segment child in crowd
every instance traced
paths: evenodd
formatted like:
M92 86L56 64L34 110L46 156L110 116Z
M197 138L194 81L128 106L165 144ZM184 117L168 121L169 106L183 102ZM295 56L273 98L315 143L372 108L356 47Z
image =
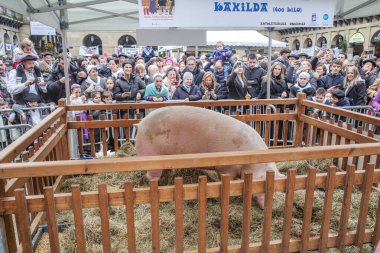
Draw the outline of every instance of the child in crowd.
M306 94L307 98L307 99L311 99L315 93L315 91L314 87L310 84L309 79L310 81L310 77L309 73L305 72L301 72L298 77L297 82L297 83L290 88L290 98L294 98L298 95L296 94L302 92Z
M7 111L9 108L10 110L8 102L1 98L0 99L0 110L2 111L0 115L1 116L0 121L0 126L4 126L11 125L16 122L16 116L15 112L11 111ZM0 151L4 148L19 137L20 137L20 133L19 129L14 128L14 129L5 130L1 130L0 133Z
M71 87L70 105L81 105L85 103L86 101L86 97L83 95L81 95L81 86L78 84L73 84ZM88 121L88 117L85 111L73 111L72 114L73 119L76 119L77 116L79 116L81 121ZM84 140L89 140L89 132L88 128L84 128L83 131L83 136Z
M115 82L113 78L111 77L110 77L106 79L106 86L105 91L106 91L110 92L112 97L113 97L113 94L115 94Z
M101 95L102 93L98 91L96 91L91 93L91 100L88 101L88 104L91 105L96 105L103 104ZM93 116L94 121L95 120L99 120L100 118L101 110L90 110L88 113L89 116ZM95 128L94 131L95 143L100 143L101 137L100 129L99 128ZM101 145L97 144L95 146L95 152L99 152L100 148L100 146Z
M102 94L102 100L104 104L111 104L116 102L112 97L112 93L108 91L104 91ZM107 131L109 131L109 138L107 144L108 150L115 151L114 148L114 137L113 128L108 128ZM106 116L106 120L112 120L112 115L117 113L117 111L110 110L106 110L101 112Z
M332 97L331 102L332 106L339 107L350 106L350 102L348 98L346 97L345 96L345 92L342 90L338 88L331 91ZM340 117L339 115L335 115L335 120L336 122L340 120L343 122L346 122L346 117Z
M223 63L224 76L226 79L231 69L232 64L231 59L231 58L233 54L230 48L226 47L224 47L224 45L222 41L219 41L216 43L216 47L210 58L209 57L210 62L215 62L219 60L221 60Z
M43 114L47 115L48 114L47 109L35 109L33 108L41 107L45 107L50 106L50 112L53 112L55 109L55 104L53 103L46 104L42 103L39 103L40 99L40 98L37 94L33 93L29 93L25 98L26 104L24 105L14 104L12 109L17 113L19 114L23 122L32 126L35 126L42 121L43 117L42 116Z

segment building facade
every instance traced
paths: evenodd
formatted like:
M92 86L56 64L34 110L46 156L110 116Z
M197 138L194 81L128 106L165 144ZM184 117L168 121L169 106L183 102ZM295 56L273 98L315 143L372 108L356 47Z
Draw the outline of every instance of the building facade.
M334 27L328 28L294 28L284 29L277 31L281 35L281 40L288 43L291 50L298 51L307 51L311 52L319 48L337 48L346 53L350 58L356 55L366 54L370 57L376 56L380 57L380 15L374 16L338 20L334 21Z
M22 15L13 11L0 6L0 55L2 56L6 55L12 58L13 49L19 45L20 39L20 29L24 23Z

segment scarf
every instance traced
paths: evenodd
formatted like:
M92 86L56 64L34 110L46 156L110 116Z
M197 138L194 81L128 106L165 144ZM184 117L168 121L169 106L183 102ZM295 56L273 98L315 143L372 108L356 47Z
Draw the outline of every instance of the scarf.
M87 77L86 82L90 84L91 85L95 86L99 86L100 88L100 83L101 79L98 75L96 82L94 81L89 77Z
M154 83L149 85L146 88L146 93L145 97L149 96L153 96L157 98L164 97L168 98L169 96L168 90L166 86L162 85L161 86L160 91L158 91Z

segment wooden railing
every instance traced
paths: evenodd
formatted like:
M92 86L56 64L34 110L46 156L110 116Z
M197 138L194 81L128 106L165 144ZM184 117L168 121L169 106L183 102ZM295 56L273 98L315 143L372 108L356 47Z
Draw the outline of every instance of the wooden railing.
M305 100L305 95L299 95L297 99L283 100L261 100L239 101L145 103L100 105L68 106L62 105L45 119L38 127L34 127L23 136L0 153L0 192L0 213L4 216L9 252L17 251L16 236L10 214L19 210L14 207L20 205L25 195L28 212L32 213L32 221L20 226L29 226L30 235L20 234L21 240L28 239L37 228L44 214L42 209L35 208L36 201L40 199L39 205L46 200L41 200L39 194L45 194L51 203L52 199L56 200L56 207L60 210L60 198L66 195L53 194L43 187L52 187L53 192L57 192L65 175L80 174L89 174L109 172L161 169L197 168L224 165L244 164L328 158L334 158L334 164L340 169L348 169L355 165L361 170L368 163L374 164L376 168L380 168L380 145L372 132L361 129L360 124L354 126L322 117L306 114L308 108L315 108L365 123L380 126L380 119L373 117L323 105ZM146 110L172 105L186 105L197 106L219 110L224 107L224 112L228 115L232 106L249 108L244 113L237 111L233 117L250 125L258 131L271 149L267 151L253 151L148 157L133 157L126 159L69 161L68 129L76 129L80 151L83 155L83 141L81 132L82 128L90 128L91 152L95 157L94 129L98 128L103 134L108 129L112 128L115 141L120 138L118 128L123 128L127 134L143 116L140 112L130 120L128 112L125 119L117 119L116 115L110 120L73 121L66 121L67 114L73 111L84 110ZM263 246L275 252L283 247L282 242L270 242L268 247L267 239L260 244L250 245L245 238L244 245L257 249ZM347 244L357 243L357 233L351 232L347 234ZM310 238L307 249L318 249L318 243L320 239ZM289 243L290 251L297 251L301 242L296 240ZM336 237L332 236L326 241L329 247L336 243ZM372 232L365 232L362 241L369 242ZM101 142L105 154L107 141L102 134ZM376 170L372 183L378 183L379 172ZM19 220L26 217L25 210L17 215ZM17 202L13 194L15 189L20 187L27 190L17 190ZM279 187L276 183L284 181L277 179L275 185L275 191ZM121 142L115 142L115 149L119 148ZM49 209L49 217L54 213L54 209ZM379 236L378 225L374 235ZM113 194L109 202L113 205ZM209 249L210 253L220 249ZM129 133L124 138L129 141ZM235 180L230 182L231 186L235 184ZM238 248L229 247L228 251ZM49 223L54 230L54 223ZM334 187L341 186L339 182ZM223 236L227 236L224 229ZM284 147L290 148L278 150ZM121 201L116 204L122 205ZM205 248L203 243L200 247ZM83 201L84 208L87 207Z
M184 185L182 178L177 178L174 186L158 187L157 181L151 181L150 188L138 189L133 189L131 181L126 183L123 190L107 191L107 185L99 184L98 192L80 192L80 185L71 186L71 194L54 194L52 187L45 187L43 196L26 196L23 189L16 190L15 197L0 200L0 214L15 214L21 241L23 252L31 252L32 246L31 239L29 213L34 212L45 212L49 229L50 252L60 252L56 215L57 211L72 211L74 216L75 235L77 246L77 252L86 252L83 218L83 209L92 208L99 208L102 230L102 243L104 252L111 252L111 236L109 228L109 207L126 206L126 217L128 252L137 252L135 229L134 209L136 205L145 204L150 204L151 222L151 228L152 252L160 252L160 232L159 211L159 203L166 202L175 202L175 213L173 217L176 237L175 246L176 252L184 252L184 241L183 206L185 201L197 200L199 213L198 222L198 252L235 252L239 249L243 252L306 252L310 250L317 250L321 252L326 252L327 248L336 247L343 250L346 245L355 245L361 250L364 243L371 243L375 246L380 238L380 197L378 202L379 208L374 228L366 228L365 223L368 213L369 199L373 183L380 183L380 170L374 170L374 164L368 164L366 170L356 171L354 166L349 166L347 172L337 172L337 167L331 166L327 174L316 175L315 169L310 169L307 176L296 176L295 170L288 170L287 178L275 179L273 171L267 172L266 180L253 180L252 174L246 174L243 181L231 181L229 176L222 176L221 182L207 183L206 177L200 177L198 184ZM206 237L207 226L206 222L207 210L206 205L208 199L220 199L221 207L220 246L216 248L207 248ZM229 245L228 241L229 233L229 219L230 199L234 196L243 196L243 225L240 245ZM250 243L251 230L250 222L252 214L252 195L264 192L266 200L265 204L262 237L261 243ZM281 240L270 241L273 201L274 192L286 192L286 201L284 205L284 222ZM303 238L291 239L290 234L294 196L294 191L306 189L306 195L303 219ZM314 192L317 188L325 190L325 196L321 229L318 236L310 237L310 229ZM329 223L331 218L332 200L333 192L336 187L344 187L344 199L342 205L339 233L335 234L329 233ZM348 231L347 226L351 204L351 197L354 186L361 187L362 196L359 217L357 221L358 226L355 231Z

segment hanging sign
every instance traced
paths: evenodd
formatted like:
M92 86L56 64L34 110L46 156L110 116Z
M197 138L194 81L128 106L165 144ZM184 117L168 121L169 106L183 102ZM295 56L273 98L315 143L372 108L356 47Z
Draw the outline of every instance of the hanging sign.
M350 44L363 44L364 42L364 36L360 33L356 33L353 35L352 36L349 41Z
M84 56L91 56L95 54L99 54L99 50L98 46L91 47L81 46L79 51L79 55Z
M184 0L152 1L139 0L139 20L141 28L156 28L160 27L165 28L173 27L186 28L239 27L332 27L333 23L335 8L335 1L327 0L292 0L288 1L278 0L251 1L241 0ZM189 13L196 13L198 17L205 17L203 18L196 18Z

